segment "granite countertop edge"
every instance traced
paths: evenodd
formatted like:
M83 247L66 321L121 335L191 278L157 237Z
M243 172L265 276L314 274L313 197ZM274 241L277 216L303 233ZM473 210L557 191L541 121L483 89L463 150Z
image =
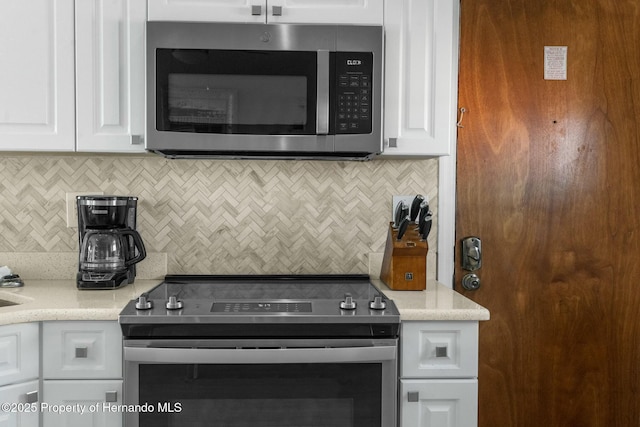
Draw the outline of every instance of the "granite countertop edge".
M18 304L0 307L0 325L45 321L84 320L117 320L120 312L126 303L160 283L161 279L152 280L137 280L132 284L113 290L77 290L74 280L30 280L25 282L25 286L20 288L0 288L0 299ZM449 288L435 281L428 281L426 291L395 291L388 288L380 281L374 278L373 283L389 298L395 302L400 312L402 321L482 321L489 320L490 314L488 310Z

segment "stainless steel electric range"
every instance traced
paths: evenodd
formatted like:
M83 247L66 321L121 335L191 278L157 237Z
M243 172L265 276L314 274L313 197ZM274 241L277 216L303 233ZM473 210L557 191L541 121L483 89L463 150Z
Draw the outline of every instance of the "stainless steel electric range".
M171 275L155 288L127 304L119 318L124 338L125 392L125 426L144 426L305 427L392 427L396 425L397 355L400 315L395 305L363 275L227 276L183 276Z

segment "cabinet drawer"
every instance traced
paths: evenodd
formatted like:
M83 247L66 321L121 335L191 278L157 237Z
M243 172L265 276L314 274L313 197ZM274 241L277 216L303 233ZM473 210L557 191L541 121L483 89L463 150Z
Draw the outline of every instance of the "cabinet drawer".
M43 326L43 378L48 379L96 379L122 378L122 337L118 322L100 321L71 321L69 322L45 322Z
M400 380L400 427L426 426L449 427L477 427L478 399L478 384L476 379L447 380L442 379L438 380Z
M39 400L38 402L39 383L38 379L24 383L0 387L0 403L19 404L20 406L11 407L8 411L4 410L0 411L0 427L20 426L21 427L37 427L39 419Z
M39 373L39 326L36 322L23 324L9 325L0 327L0 386L37 378Z
M72 409L65 412L49 410L42 410L43 427L68 427L72 426L93 427L121 427L123 422L123 412L120 408L123 402L122 395L122 380L44 380L43 385L43 402L50 406L63 405Z
M478 367L478 322L472 321L436 321L432 322L403 322L401 340L401 377L406 378L454 378L477 377Z

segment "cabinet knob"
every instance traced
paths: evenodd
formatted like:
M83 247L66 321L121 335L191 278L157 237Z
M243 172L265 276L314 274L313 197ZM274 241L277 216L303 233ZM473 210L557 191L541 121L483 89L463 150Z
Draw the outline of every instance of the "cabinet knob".
M25 402L28 403L34 403L38 402L38 391L31 391L33 392L29 392L25 393Z
M435 351L437 359L438 358L444 358L448 357L448 350L446 346L436 346Z
M133 145L142 145L144 142L144 137L141 135L131 135L131 140L130 144Z
M109 402L109 403L113 402L117 402L117 398L118 394L117 391L107 391L105 394L105 402Z
M75 350L75 357L78 358L87 358L88 356L88 348L86 347L76 347Z
M414 391L412 392L408 392L408 402L419 402L419 393L418 391Z
M272 15L275 16L282 16L282 10L283 10L282 6L273 6L272 11Z
M262 6L260 5L252 5L251 10L251 14L254 16L260 16L262 13Z

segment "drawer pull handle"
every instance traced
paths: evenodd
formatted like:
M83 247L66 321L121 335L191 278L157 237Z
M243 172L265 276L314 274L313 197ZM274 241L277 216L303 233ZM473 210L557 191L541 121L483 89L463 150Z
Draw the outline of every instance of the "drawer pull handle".
M408 392L408 402L419 402L419 393L418 391L414 391L412 392Z
M117 402L117 395L118 397L117 391L107 391L105 394L105 402Z
M435 352L437 358L444 358L448 357L448 351L446 346L436 346Z
M31 391L33 392L28 392L25 394L26 398L26 400L25 398L26 403L34 403L38 402L38 391Z
M76 347L75 350L75 357L78 358L87 358L88 356L88 348L86 347Z

